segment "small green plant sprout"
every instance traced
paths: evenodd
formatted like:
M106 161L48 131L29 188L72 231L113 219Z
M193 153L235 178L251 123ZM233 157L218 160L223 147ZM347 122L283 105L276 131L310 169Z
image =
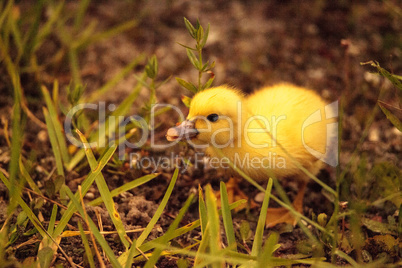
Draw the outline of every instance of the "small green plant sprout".
M155 55L153 55L148 61L145 67L145 72L146 76L151 80L148 84L145 80L144 86L148 88L150 92L150 96L148 102L145 103L143 108L142 108L146 122L149 123L150 118L150 114L153 107L157 102L156 93L156 89L162 84L156 84L156 79L158 71L158 64L157 59Z
M395 115L398 114L402 114L402 110L400 108L394 107L378 99L377 103L380 108L387 118L398 130L402 132L402 123L400 119ZM380 64L376 61L370 61L366 62L359 63L362 65L370 65L376 68L378 72L378 74L384 77L390 81L395 87L399 89L400 92L402 92L402 76L393 74L388 71L380 66ZM390 111L394 109L394 112Z
M196 42L195 48L194 48L178 43L182 46L186 48L188 58L192 64L198 71L198 81L197 85L177 77L176 78L177 82L183 87L191 92L195 94L196 93L210 87L214 79L214 75L211 70L215 67L215 62L210 63L209 61L203 63L202 51L206 44L209 32L210 27L209 23L205 31L198 20L197 21L194 27L188 19L184 18L184 22L186 27L188 31L191 36ZM205 73L210 74L210 78L204 83L202 82L202 78ZM187 106L189 102L189 98L184 98L183 103Z

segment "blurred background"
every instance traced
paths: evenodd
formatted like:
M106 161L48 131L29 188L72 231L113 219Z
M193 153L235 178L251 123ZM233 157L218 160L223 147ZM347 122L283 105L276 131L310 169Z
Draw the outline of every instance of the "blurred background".
M157 102L178 105L186 114L186 109L180 100L181 95L191 96L190 92L180 87L173 77L179 77L196 84L198 73L189 61L185 49L178 43L193 47L195 43L184 26L184 16L195 25L197 18L205 29L210 24L209 37L203 53L204 61L217 62L213 71L215 78L214 85L228 84L249 92L262 86L284 81L311 88L319 92L327 101L333 101L343 96L343 106L346 114L344 140L345 149L354 147L369 113L376 105L381 87L385 89L381 99L392 107L400 107L398 93L390 83L371 73L376 70L369 66L361 66L360 62L378 61L381 66L396 74L402 73L402 2L394 0L380 1L327 1L323 0L307 1L184 1L152 1L89 1L85 11L80 10L83 5L78 1L66 1L61 10L59 1L17 1L13 8L14 15L24 31L22 38L28 39L34 35L29 27L36 22L40 27L53 20L45 39L32 49L35 58L20 56L22 85L26 96L39 97L41 84L51 87L55 78L59 80L62 94L71 81L84 84L86 88L84 95L94 94L107 82L133 61L137 62L133 71L124 75L107 94L99 94L97 99L115 103L122 102L132 90L148 59L155 54L159 68L156 80L160 82L167 80L156 92ZM390 124L380 113L369 137L390 144L398 138ZM11 101L11 88L2 64L0 71L0 91L8 93L1 96L2 107ZM163 119L162 132L177 120L176 115ZM144 102L149 97L149 90L143 88L138 103ZM18 47L10 46L11 57L16 57ZM376 148L382 148L380 155L387 154L390 148L384 145ZM133 113L138 112L138 107L133 106ZM388 156L395 161L395 154Z
M366 73L372 69L360 66L360 62L374 60L396 73L401 72L402 26L402 6L400 1L327 1L323 0L305 1L183 1L152 1L92 1L82 19L81 29L74 29L74 22L70 17L78 12L79 1L67 1L55 24L65 23L64 32L55 32L36 49L38 65L42 67L40 77L36 77L40 82L51 83L53 78L58 78L61 84L69 83L72 78L66 54L55 59L55 54L74 40L68 40L67 35L78 36L91 32L98 33L129 21L134 22L122 32L81 47L78 54L81 79L90 92L96 90L121 69L141 54L149 57L154 53L159 61L159 80L177 76L192 81L198 76L188 59L184 49L178 43L193 46L193 42L184 25L183 17L187 18L194 24L198 18L204 28L209 23L211 27L203 59L216 62L214 86L225 83L238 87L248 92L264 85L285 81L322 91L332 99L345 92L347 85L352 90L347 94L362 94L365 90L374 91L376 79ZM34 21L35 1L16 1L15 16L20 16L20 23L27 28ZM42 1L44 6L40 21L41 26L57 11L59 1ZM108 97L112 100L125 97L115 93L130 91L134 82L131 74L125 81L118 84L115 91ZM158 93L159 98L169 98L181 90L172 78Z
M80 101L102 101L119 105L138 89L138 98L130 108L130 114L144 113L153 102L175 104L186 114L188 110L181 100L183 95L191 97L192 93L179 85L175 77L197 84L198 72L189 61L184 45L194 48L195 42L186 29L184 17L195 25L197 18L205 30L210 24L209 36L203 52L203 60L217 63L209 75L215 77L213 86L228 84L249 93L263 86L281 82L287 82L314 89L329 102L340 100L343 111L340 164L342 169L347 167L340 193L340 200L366 200L356 204L362 211L375 200L400 192L401 181L399 176L402 165L402 134L378 107L379 100L401 121L401 92L390 81L378 75L376 68L364 62L375 61L392 74L402 75L402 0L333 1L319 0L301 1L295 0L259 1L253 0L221 1L174 0L166 1L149 0L91 1L5 1L0 4L1 11L0 20L0 116L1 121L0 136L1 156L9 153L7 128L11 119L16 92L21 92L23 111L27 114L22 155L32 160L32 166L43 165L52 169L54 164L43 113L44 99L42 85L51 91L57 79L59 91L54 90L52 97L57 107L60 120L64 119L65 112ZM205 185L213 176L206 172L193 170L185 174L175 190L180 194L172 197L174 201L167 210L173 214L179 209L189 193L200 181ZM319 187L312 186L306 204L309 218L312 210L324 211L331 216L333 204L324 197ZM154 204L159 202L173 171L162 170L154 185L140 192ZM108 185L112 188L143 174L143 170L129 170L120 162L116 172L108 175ZM153 80L157 85L153 101L149 83L141 87L141 74L154 54L158 63L158 72ZM180 120L176 114L168 111L158 117L157 130L159 142L167 143L165 136L166 130ZM366 210L384 220L400 207L398 201ZM80 169L69 173L65 182L72 188L77 186L76 180L88 170ZM89 113L81 125L89 134L92 130L98 115ZM332 187L335 185L335 173L334 169L319 177ZM34 169L37 181L48 180L48 173ZM380 178L391 178L381 193L377 190L384 186L375 184ZM70 90L79 84L86 88L74 97ZM0 167L6 169L10 157L0 157ZM140 152L146 154L158 153L167 155L171 152L154 152L148 147ZM15 74L20 75L21 87L16 86ZM118 177L117 172L135 173ZM166 216L165 226L171 223L171 218ZM223 177L215 174L215 183ZM358 157L351 161L354 151Z

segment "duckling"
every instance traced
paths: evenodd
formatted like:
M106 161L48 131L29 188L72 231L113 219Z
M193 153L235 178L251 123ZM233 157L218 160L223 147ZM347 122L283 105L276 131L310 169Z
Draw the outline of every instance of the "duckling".
M298 182L298 192L293 202L294 208L301 213L303 208L303 198L309 177L295 165L294 160L313 174L317 174L323 166L323 162L332 157L331 151L331 144L336 133L327 127L327 120L318 120L326 113L333 114L326 102L314 91L290 84L279 84L263 88L250 95L246 95L239 90L225 85L207 89L196 94L192 99L187 119L177 126L169 129L166 136L169 141L185 140L196 148L204 148L207 155L212 159L222 160L222 153L238 168L255 180L260 183L268 179L272 173L277 179L295 178ZM284 208L269 209L266 225L270 227L282 222L295 224L296 222L292 214Z

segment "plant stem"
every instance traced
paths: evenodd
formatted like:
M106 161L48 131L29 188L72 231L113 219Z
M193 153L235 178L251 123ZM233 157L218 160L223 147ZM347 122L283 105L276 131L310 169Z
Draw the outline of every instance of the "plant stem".
M197 40L197 46L198 50L199 58L200 67L202 68L203 64L202 59L202 48L199 47L199 43ZM199 69L198 84L198 91L201 91L202 89L201 80L203 71L201 70L203 69Z

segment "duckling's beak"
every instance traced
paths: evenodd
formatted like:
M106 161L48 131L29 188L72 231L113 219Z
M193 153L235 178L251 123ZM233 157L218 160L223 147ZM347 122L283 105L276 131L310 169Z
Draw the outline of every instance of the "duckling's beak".
M185 138L194 138L198 133L197 129L195 127L195 121L187 120L185 120L180 124L175 127L168 129L166 136L167 140L170 141L181 140Z

